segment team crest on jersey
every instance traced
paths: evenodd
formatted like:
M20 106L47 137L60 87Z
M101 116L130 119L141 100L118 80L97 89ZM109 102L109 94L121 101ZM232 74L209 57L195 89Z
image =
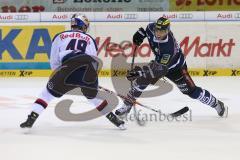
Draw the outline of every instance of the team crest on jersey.
M160 62L162 64L167 64L168 63L170 59L170 55L168 54L163 54L163 55Z

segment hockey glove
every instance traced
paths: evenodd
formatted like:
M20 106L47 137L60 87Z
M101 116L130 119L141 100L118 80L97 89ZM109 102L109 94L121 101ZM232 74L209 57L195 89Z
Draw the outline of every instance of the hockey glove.
M146 36L146 32L143 28L139 28L139 29L133 36L133 43L138 46L140 46L141 45L143 41Z
M137 66L136 65L134 69L129 71L128 69L126 77L129 81L133 81L139 77L143 76L142 75L142 71L141 67Z
M148 65L149 72L152 78L156 78L156 77L160 78L165 76L168 72L168 67L157 62L158 61L152 60L154 61L151 61Z

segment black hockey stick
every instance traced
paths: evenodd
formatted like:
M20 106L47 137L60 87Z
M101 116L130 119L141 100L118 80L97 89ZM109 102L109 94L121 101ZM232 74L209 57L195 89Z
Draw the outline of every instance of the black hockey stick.
M125 100L132 101L132 100L127 97L112 91L100 86L99 85L99 89L100 89L109 93L109 94L113 94ZM184 107L177 111L173 113L168 114L171 115L173 117L177 117L182 115L189 111L189 109L186 105L186 107ZM160 112L160 110L157 110L149 106L143 104L137 101L134 101L133 103L145 108L155 112Z
M135 117L138 124L138 125L142 126L145 125L145 121L141 120L140 119L137 113L137 109L134 107L136 107L135 104L137 103L133 104L134 114ZM138 46L135 46L133 53L133 55L131 65L131 70L133 70L135 57L137 49L138 49ZM130 83L131 81L131 89L133 89L133 82L131 79Z

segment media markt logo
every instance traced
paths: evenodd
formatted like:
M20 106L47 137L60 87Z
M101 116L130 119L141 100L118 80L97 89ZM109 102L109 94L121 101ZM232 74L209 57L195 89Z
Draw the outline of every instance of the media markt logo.
M68 0L53 0L53 3L56 4L64 3Z

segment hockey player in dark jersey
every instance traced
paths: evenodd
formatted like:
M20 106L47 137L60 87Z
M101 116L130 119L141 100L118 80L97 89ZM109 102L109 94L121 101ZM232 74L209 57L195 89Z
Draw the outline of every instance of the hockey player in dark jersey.
M154 23L149 23L145 30L141 27L133 36L133 43L139 47L143 41L146 37L155 56L155 59L150 62L149 65L141 67L137 66L132 70L128 71L127 78L128 80L133 81L133 86L129 92L128 97L133 101L125 100L123 106L114 112L119 116L123 116L130 112L133 105L134 100L141 95L143 90L150 84L154 84L161 78L166 77L170 80L175 83L182 93L189 96L191 98L196 99L205 104L215 109L220 117L226 117L228 110L227 106L222 102L215 97L208 91L197 86L195 84L190 76L188 72L187 66L184 55L175 38L173 34L170 29L170 22L167 18L161 17Z

